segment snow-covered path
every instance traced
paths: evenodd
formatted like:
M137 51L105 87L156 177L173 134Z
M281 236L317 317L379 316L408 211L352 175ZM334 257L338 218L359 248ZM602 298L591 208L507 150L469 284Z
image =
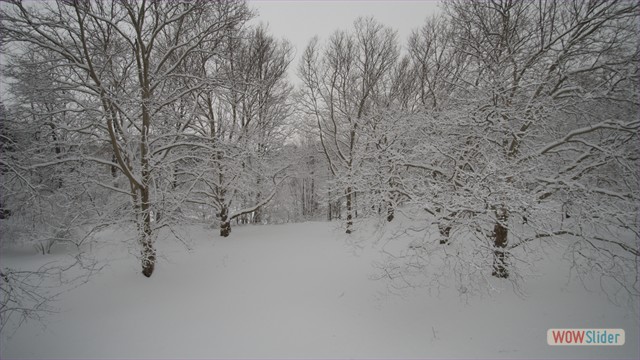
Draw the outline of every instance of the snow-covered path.
M27 323L9 339L2 339L1 358L8 358L442 358L446 357L515 358L638 358L638 323L632 314L609 303L602 294L588 293L576 286L565 287L566 270L559 279L544 275L527 283L528 296L523 299L508 291L491 296L462 299L447 291L429 295L428 289L417 289L400 296L388 294L385 281L371 280L374 269L370 263L381 256L372 241L363 240L358 251L346 244L345 237L332 223L310 222L301 224L235 227L230 238L220 238L211 230L195 226L189 228L193 249L190 253L180 243L164 241L159 243L160 262L153 276L148 279L139 274L139 264L133 256L119 253L91 282L63 295L58 305L62 311L46 318L45 324ZM553 328L624 328L627 343L620 347L551 347L546 344L546 329ZM105 246L101 251L106 255L111 247ZM549 265L549 271L559 268Z

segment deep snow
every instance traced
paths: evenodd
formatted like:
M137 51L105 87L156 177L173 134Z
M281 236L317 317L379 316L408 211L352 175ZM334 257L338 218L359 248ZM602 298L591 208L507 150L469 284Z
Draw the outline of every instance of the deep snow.
M381 242L359 231L355 247L334 223L310 222L297 224L235 227L229 238L220 238L214 230L199 226L184 226L192 251L178 242L162 238L157 242L160 258L154 274L149 280L140 274L138 261L122 246L127 237L122 231L103 231L92 250L97 259L108 264L88 283L63 294L55 305L61 310L57 313L46 315L42 323L28 321L8 339L3 335L0 351L1 358L390 358L638 358L638 321L633 311L611 304L603 294L585 291L579 284L567 283L568 264L558 264L559 257L551 257L539 266L542 276L530 278L525 285L527 296L518 296L508 289L490 296L459 297L457 292L419 288L397 294L389 292L385 280L371 280L376 271L371 262L381 259ZM546 342L547 328L586 328L623 328L626 332L626 344L622 346L594 347L549 347ZM25 266L42 261L43 256L4 250L2 254L2 266Z

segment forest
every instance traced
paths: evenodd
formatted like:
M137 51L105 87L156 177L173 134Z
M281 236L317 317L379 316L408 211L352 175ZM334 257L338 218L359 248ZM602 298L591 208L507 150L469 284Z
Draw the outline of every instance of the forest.
M12 0L0 4L0 38L3 88L0 109L0 241L2 247L28 246L44 257L58 246L76 259L70 264L28 269L0 265L0 312L3 328L10 319L37 319L46 298L38 295L44 278L64 276L73 266L76 275L99 272L89 257L97 235L106 229L125 229L132 235L123 245L140 265L130 276L150 278L164 262L157 252L158 236L171 236L188 245L180 230L187 224L204 224L209 238L232 238L239 227L332 220L347 238L357 236L372 220L378 228L412 238L405 248L377 264L380 278L398 289L453 276L462 292L484 292L498 280L520 290L530 276L539 251L557 252L560 243L576 277L596 280L613 303L636 303L640 294L637 265L640 245L639 111L640 91L640 5L635 1L584 0L484 1L449 0L442 3L442 14L429 18L406 39L400 39L394 29L370 17L357 18L349 29L336 29L329 38L311 38L304 50L272 35L266 25L250 22L258 15L246 1L97 1L63 0L39 2ZM431 264L439 265L420 281Z

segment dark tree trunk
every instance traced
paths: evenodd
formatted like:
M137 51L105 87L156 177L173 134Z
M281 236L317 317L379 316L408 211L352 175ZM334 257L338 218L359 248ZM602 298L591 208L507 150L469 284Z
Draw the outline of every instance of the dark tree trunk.
M220 220L220 236L224 237L228 237L230 235L231 231L231 226L230 222L228 218L228 210L226 206L221 209L221 210L219 214Z
M117 176L117 167L114 165L113 164L110 168L111 172L111 176L114 178L118 177ZM115 153L112 156L112 163L116 164L117 163L117 159Z
M174 191L177 187L178 183L178 168L176 167L174 167L173 170L172 188Z
M457 212L448 213L443 217L438 224L438 227L441 238L439 242L441 244L445 244L449 243L450 233L453 226L454 220L457 216Z
M7 209L4 208L4 204L0 199L0 219L7 219L11 214L11 210Z
M303 217L306 217L307 216L306 205L306 191L305 187L306 179L302 179L301 184L302 189L301 192L301 197L302 213Z
M311 208L310 215L314 215L317 209L317 202L316 204L315 190L314 173L312 170L311 175L311 183L310 202Z
M226 222L222 222L220 231L220 235L223 237L227 237L230 235L231 231L231 225L229 221L224 221Z
M440 240L439 241L440 244L446 244L448 243L451 229L451 225L439 223L438 226L439 231L441 236L442 236Z
M394 219L395 215L394 216L395 212L392 202L388 202L387 207L387 221L390 222Z
M142 228L141 241L142 249L141 253L142 257L142 272L145 277L150 277L154 271L156 258L156 252L153 245L150 210L149 201L149 192L148 188L143 188L141 191L141 197L142 223L143 221Z
M506 226L508 219L508 214L506 209L501 209L496 212L497 220L495 224L492 236L494 240L494 249L493 270L492 275L499 278L508 278L509 274L506 261L507 254L504 249L506 248L508 239L508 229Z
M155 266L156 254L152 241L150 234L149 235L145 234L145 238L142 245L142 272L145 277L150 277L154 271Z
M353 222L353 218L352 197L352 188L348 187L346 191L346 199L347 215L346 219L347 221L346 225L347 225L346 233L348 234L352 233Z

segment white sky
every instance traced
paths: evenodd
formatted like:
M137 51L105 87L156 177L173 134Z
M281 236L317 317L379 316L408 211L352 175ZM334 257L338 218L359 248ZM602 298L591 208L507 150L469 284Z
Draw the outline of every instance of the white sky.
M313 36L318 35L321 42L326 41L334 31L340 29L350 29L355 19L360 16L371 16L384 24L397 30L400 44L404 47L412 30L422 25L425 19L440 11L438 0L352 0L348 1L328 0L303 1L299 0L250 0L248 5L259 12L257 21L267 23L271 34L278 38L287 38L296 49L296 56L290 67L290 73L294 79L300 55L309 41Z
M346 1L334 0L249 0L249 6L258 11L258 18L254 21L267 23L271 34L278 38L285 38L290 41L295 48L297 54L289 68L290 80L297 81L296 70L298 66L300 55L309 41L313 36L318 35L321 42L326 41L334 31L340 29L351 29L355 19L360 16L371 16L398 31L398 38L400 43L404 48L407 39L413 29L421 26L426 18L440 11L438 0L350 0Z

